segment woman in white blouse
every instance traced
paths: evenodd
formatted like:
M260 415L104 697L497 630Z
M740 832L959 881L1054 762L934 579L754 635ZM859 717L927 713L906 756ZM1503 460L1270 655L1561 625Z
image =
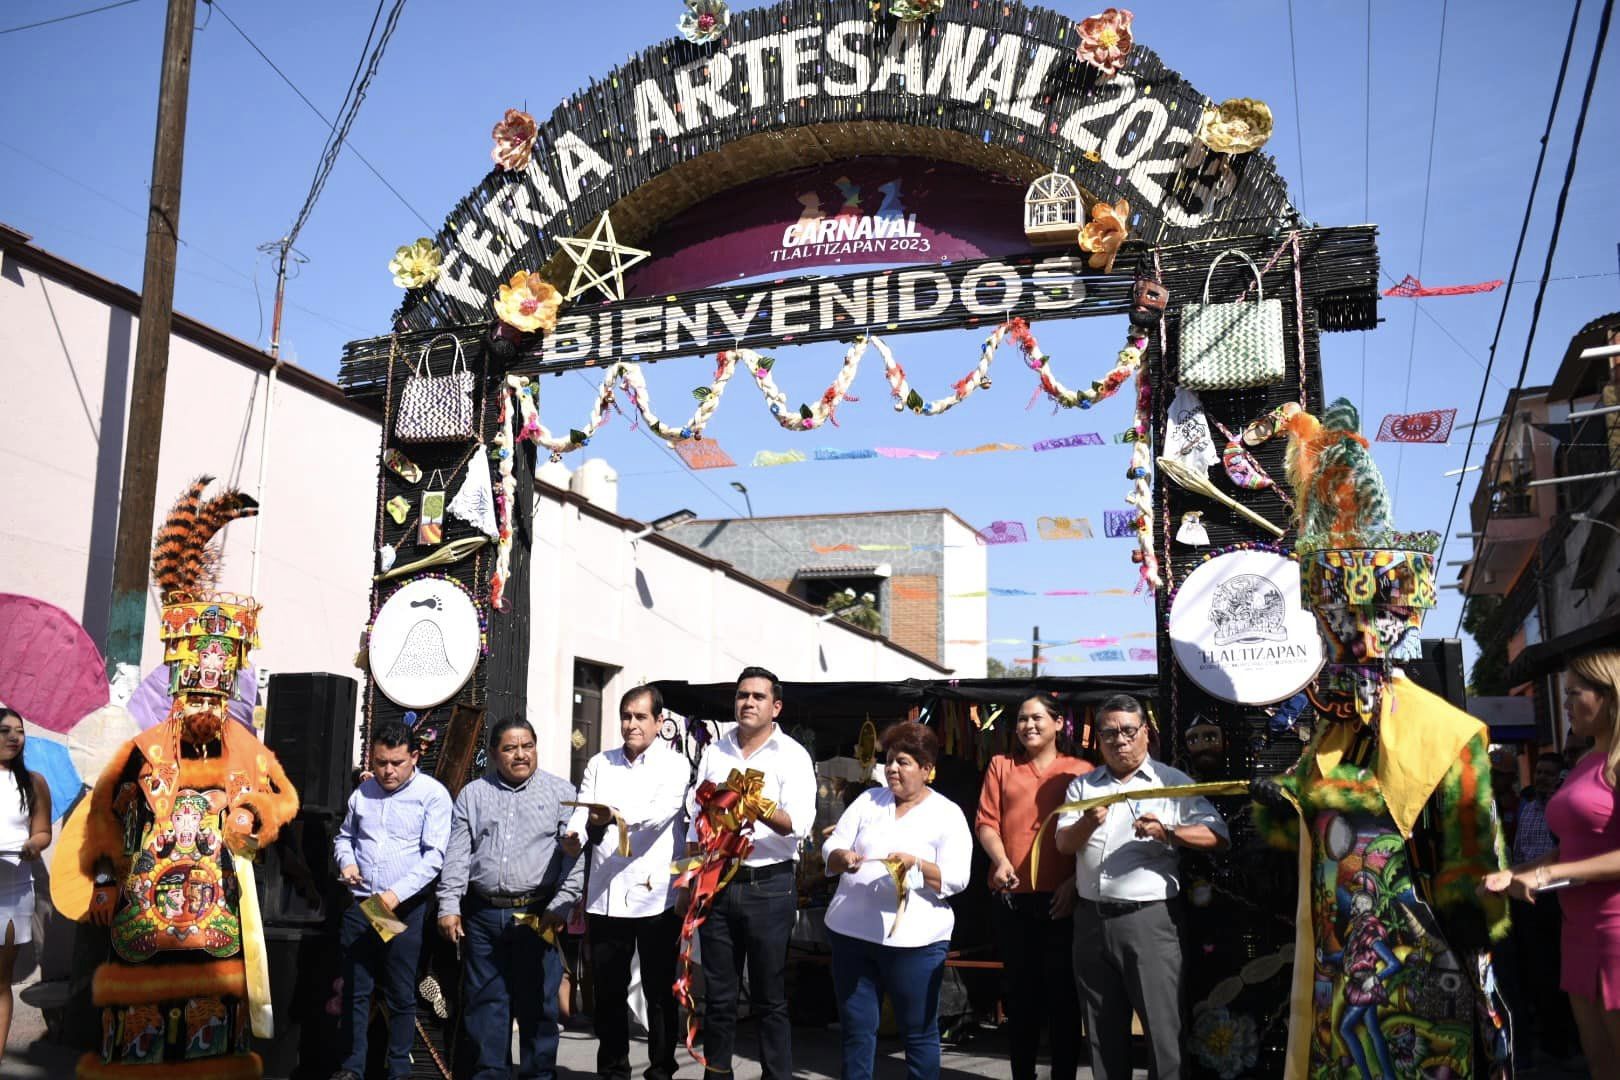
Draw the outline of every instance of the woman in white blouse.
M847 1080L869 1080L873 1073L882 997L887 992L904 1042L910 1080L928 1080L940 1074L940 1045L937 1014L941 982L955 917L946 899L967 885L973 842L962 810L928 786L940 746L934 732L920 723L908 722L893 725L883 733L886 787L867 790L846 810L822 849L828 875L842 875L825 919L843 1036L843 1077ZM898 904L897 875L908 896L903 911Z

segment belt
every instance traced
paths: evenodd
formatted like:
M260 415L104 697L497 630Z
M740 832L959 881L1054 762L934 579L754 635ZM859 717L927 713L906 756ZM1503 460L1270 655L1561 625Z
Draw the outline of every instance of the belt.
M475 890L471 894L472 898L487 906L500 909L510 909L524 907L541 900L544 894L538 890L516 895L491 895Z
M1140 901L1118 900L1106 900L1094 901L1081 899L1080 903L1094 908L1100 918L1107 919L1134 913L1151 906L1164 904L1168 901L1160 899Z
M791 859L758 866L740 866L731 880L731 884L750 884L793 872L796 864Z

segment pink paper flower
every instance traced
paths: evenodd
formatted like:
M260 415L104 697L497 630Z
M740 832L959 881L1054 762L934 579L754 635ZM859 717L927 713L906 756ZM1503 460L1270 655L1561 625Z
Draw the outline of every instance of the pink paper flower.
M507 109L502 120L491 129L495 144L491 152L492 160L506 171L520 171L528 167L538 132L537 124L533 116L521 110Z
M1078 57L1100 70L1105 78L1112 78L1122 69L1133 47L1131 27L1134 16L1129 9L1111 8L1080 22L1078 29L1082 40L1077 50Z

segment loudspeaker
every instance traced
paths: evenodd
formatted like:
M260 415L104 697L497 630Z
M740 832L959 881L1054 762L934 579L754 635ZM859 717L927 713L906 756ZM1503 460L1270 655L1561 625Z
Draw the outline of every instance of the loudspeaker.
M342 816L352 785L355 711L359 684L353 678L329 673L272 674L269 682L265 739L299 792L302 812Z
M1404 672L1418 685L1443 698L1459 709L1466 709L1466 681L1463 669L1462 643L1456 638L1438 639L1426 638L1421 640L1423 658L1402 664Z

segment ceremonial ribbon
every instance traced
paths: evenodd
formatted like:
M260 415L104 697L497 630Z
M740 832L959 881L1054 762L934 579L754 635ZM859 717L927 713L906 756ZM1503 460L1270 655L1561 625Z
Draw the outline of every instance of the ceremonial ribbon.
M690 887L691 893L680 934L680 964L672 990L688 1016L686 1046L700 1064L708 1065L696 1044L700 1024L691 991L692 960L691 947L695 934L706 919L719 894L729 882L751 850L753 822L774 815L777 805L763 796L764 775L759 770L733 770L722 786L706 780L696 791L699 814L696 821L699 855L672 863L675 888Z
M232 853L239 886L239 910L251 1032L258 1038L273 1039L274 1031L267 955L265 947L264 929L256 890L252 859L249 853Z
M907 905L909 890L907 883L908 872L903 858L899 856L889 856L882 860L895 887L897 902L895 918L886 938L892 937L897 930Z
M1084 813L1094 808L1113 805L1120 802L1162 798L1169 799L1215 796L1246 795L1249 790L1249 781L1219 781L1145 789L1121 790L1106 795L1064 803L1049 813L1039 827L1031 850L1030 881L1037 881L1041 838L1047 827L1057 816L1067 813Z
M589 810L605 810L610 814L612 822L617 828L618 832L617 851L619 857L628 858L631 854L631 848L628 827L620 812L610 806L600 803L573 801L562 801L559 805L573 807L583 807Z

